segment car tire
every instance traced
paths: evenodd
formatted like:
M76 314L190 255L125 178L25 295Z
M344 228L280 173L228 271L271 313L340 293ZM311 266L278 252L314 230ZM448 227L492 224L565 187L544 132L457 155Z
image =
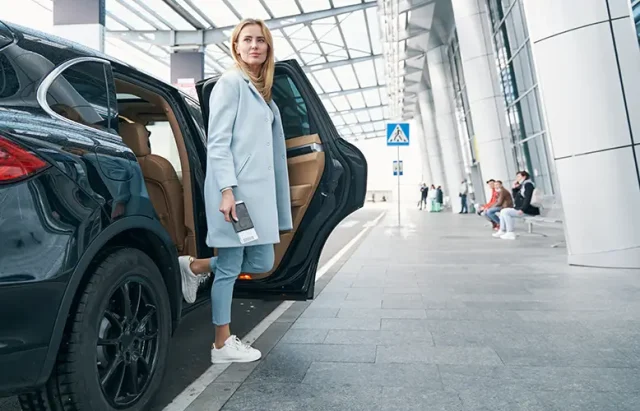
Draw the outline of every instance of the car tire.
M169 296L160 271L151 258L140 250L131 248L121 248L110 251L108 256L97 266L80 295L76 306L75 313L71 313L53 372L45 387L37 392L20 395L19 400L23 411L141 411L146 409L159 388L165 370L171 334L171 313Z

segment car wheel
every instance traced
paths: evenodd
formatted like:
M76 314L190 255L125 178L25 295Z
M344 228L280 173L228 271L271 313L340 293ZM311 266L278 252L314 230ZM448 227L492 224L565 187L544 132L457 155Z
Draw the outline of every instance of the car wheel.
M95 270L80 297L76 311L70 317L54 371L45 388L37 392L19 396L22 410L37 411L137 411L145 409L159 388L165 369L171 331L171 319L169 297L161 273L149 256L137 249L125 248L113 251Z

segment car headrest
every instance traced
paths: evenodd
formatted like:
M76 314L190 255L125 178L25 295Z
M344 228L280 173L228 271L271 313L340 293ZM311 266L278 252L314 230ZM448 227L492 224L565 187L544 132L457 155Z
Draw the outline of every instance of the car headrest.
M144 125L137 123L120 123L119 130L121 136L124 142L134 153L138 157L143 157L151 154L151 151L149 143L149 138L150 134Z

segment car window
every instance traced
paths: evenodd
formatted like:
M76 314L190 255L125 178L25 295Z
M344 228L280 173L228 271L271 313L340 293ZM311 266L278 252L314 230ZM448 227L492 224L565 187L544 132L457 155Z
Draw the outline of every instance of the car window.
M99 62L81 62L66 69L55 79L49 88L47 95L47 102L50 108L64 117L81 124L117 134L118 130L117 121L117 104L110 66Z
M280 111L285 137L287 139L298 137L311 134L310 128L310 124L307 107L298 89L291 79L286 75L275 75L273 89L273 99Z
M180 160L177 144L169 122L167 121L151 121L146 126L147 130L151 133L149 137L150 146L152 154L160 156L168 160L172 165L180 179L182 179L182 166Z
M183 96L185 102L187 106L189 112L195 124L198 131L199 135L203 141L206 140L206 133L204 125L203 117L201 109L198 103L195 102L189 98Z
M15 96L20 88L18 77L16 72L14 68L11 64L8 58L2 53L0 53L0 106L3 106L2 99L7 99Z

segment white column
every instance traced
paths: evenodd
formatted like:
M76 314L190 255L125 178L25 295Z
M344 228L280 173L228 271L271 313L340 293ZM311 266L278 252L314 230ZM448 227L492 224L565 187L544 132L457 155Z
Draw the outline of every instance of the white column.
M479 0L452 0L452 4L458 37L463 71L476 140L477 159L480 164L484 181L492 178L506 182L511 181L516 171L513 156L510 151L510 139L505 117L504 98L500 89L493 48L490 21L486 8L480 5Z
M105 17L105 0L53 0L53 9L54 34L67 39L99 51L104 53Z
M445 52L445 46L441 46L427 52L427 62L431 81L434 105L435 121L438 134L446 177L445 195L450 197L453 212L459 212L461 204L458 198L459 190L463 176L463 166L453 108L453 90L449 67Z
M426 146L426 138L423 127L421 115L418 113L414 118L414 124L416 127L416 138L420 152L422 175L422 182L430 185L433 178L430 165L428 159L428 154Z
M426 182L430 185L432 184L436 186L440 185L445 186L445 171L443 165L441 150L433 113L433 102L428 90L423 90L418 93L418 97L425 141L426 149L428 156L428 162L430 166L432 179L431 182Z
M607 267L625 267L640 268L640 173L638 163L640 156L640 88L640 53L628 0L523 0L530 34L540 90L543 97L564 211L566 237L570 264Z

